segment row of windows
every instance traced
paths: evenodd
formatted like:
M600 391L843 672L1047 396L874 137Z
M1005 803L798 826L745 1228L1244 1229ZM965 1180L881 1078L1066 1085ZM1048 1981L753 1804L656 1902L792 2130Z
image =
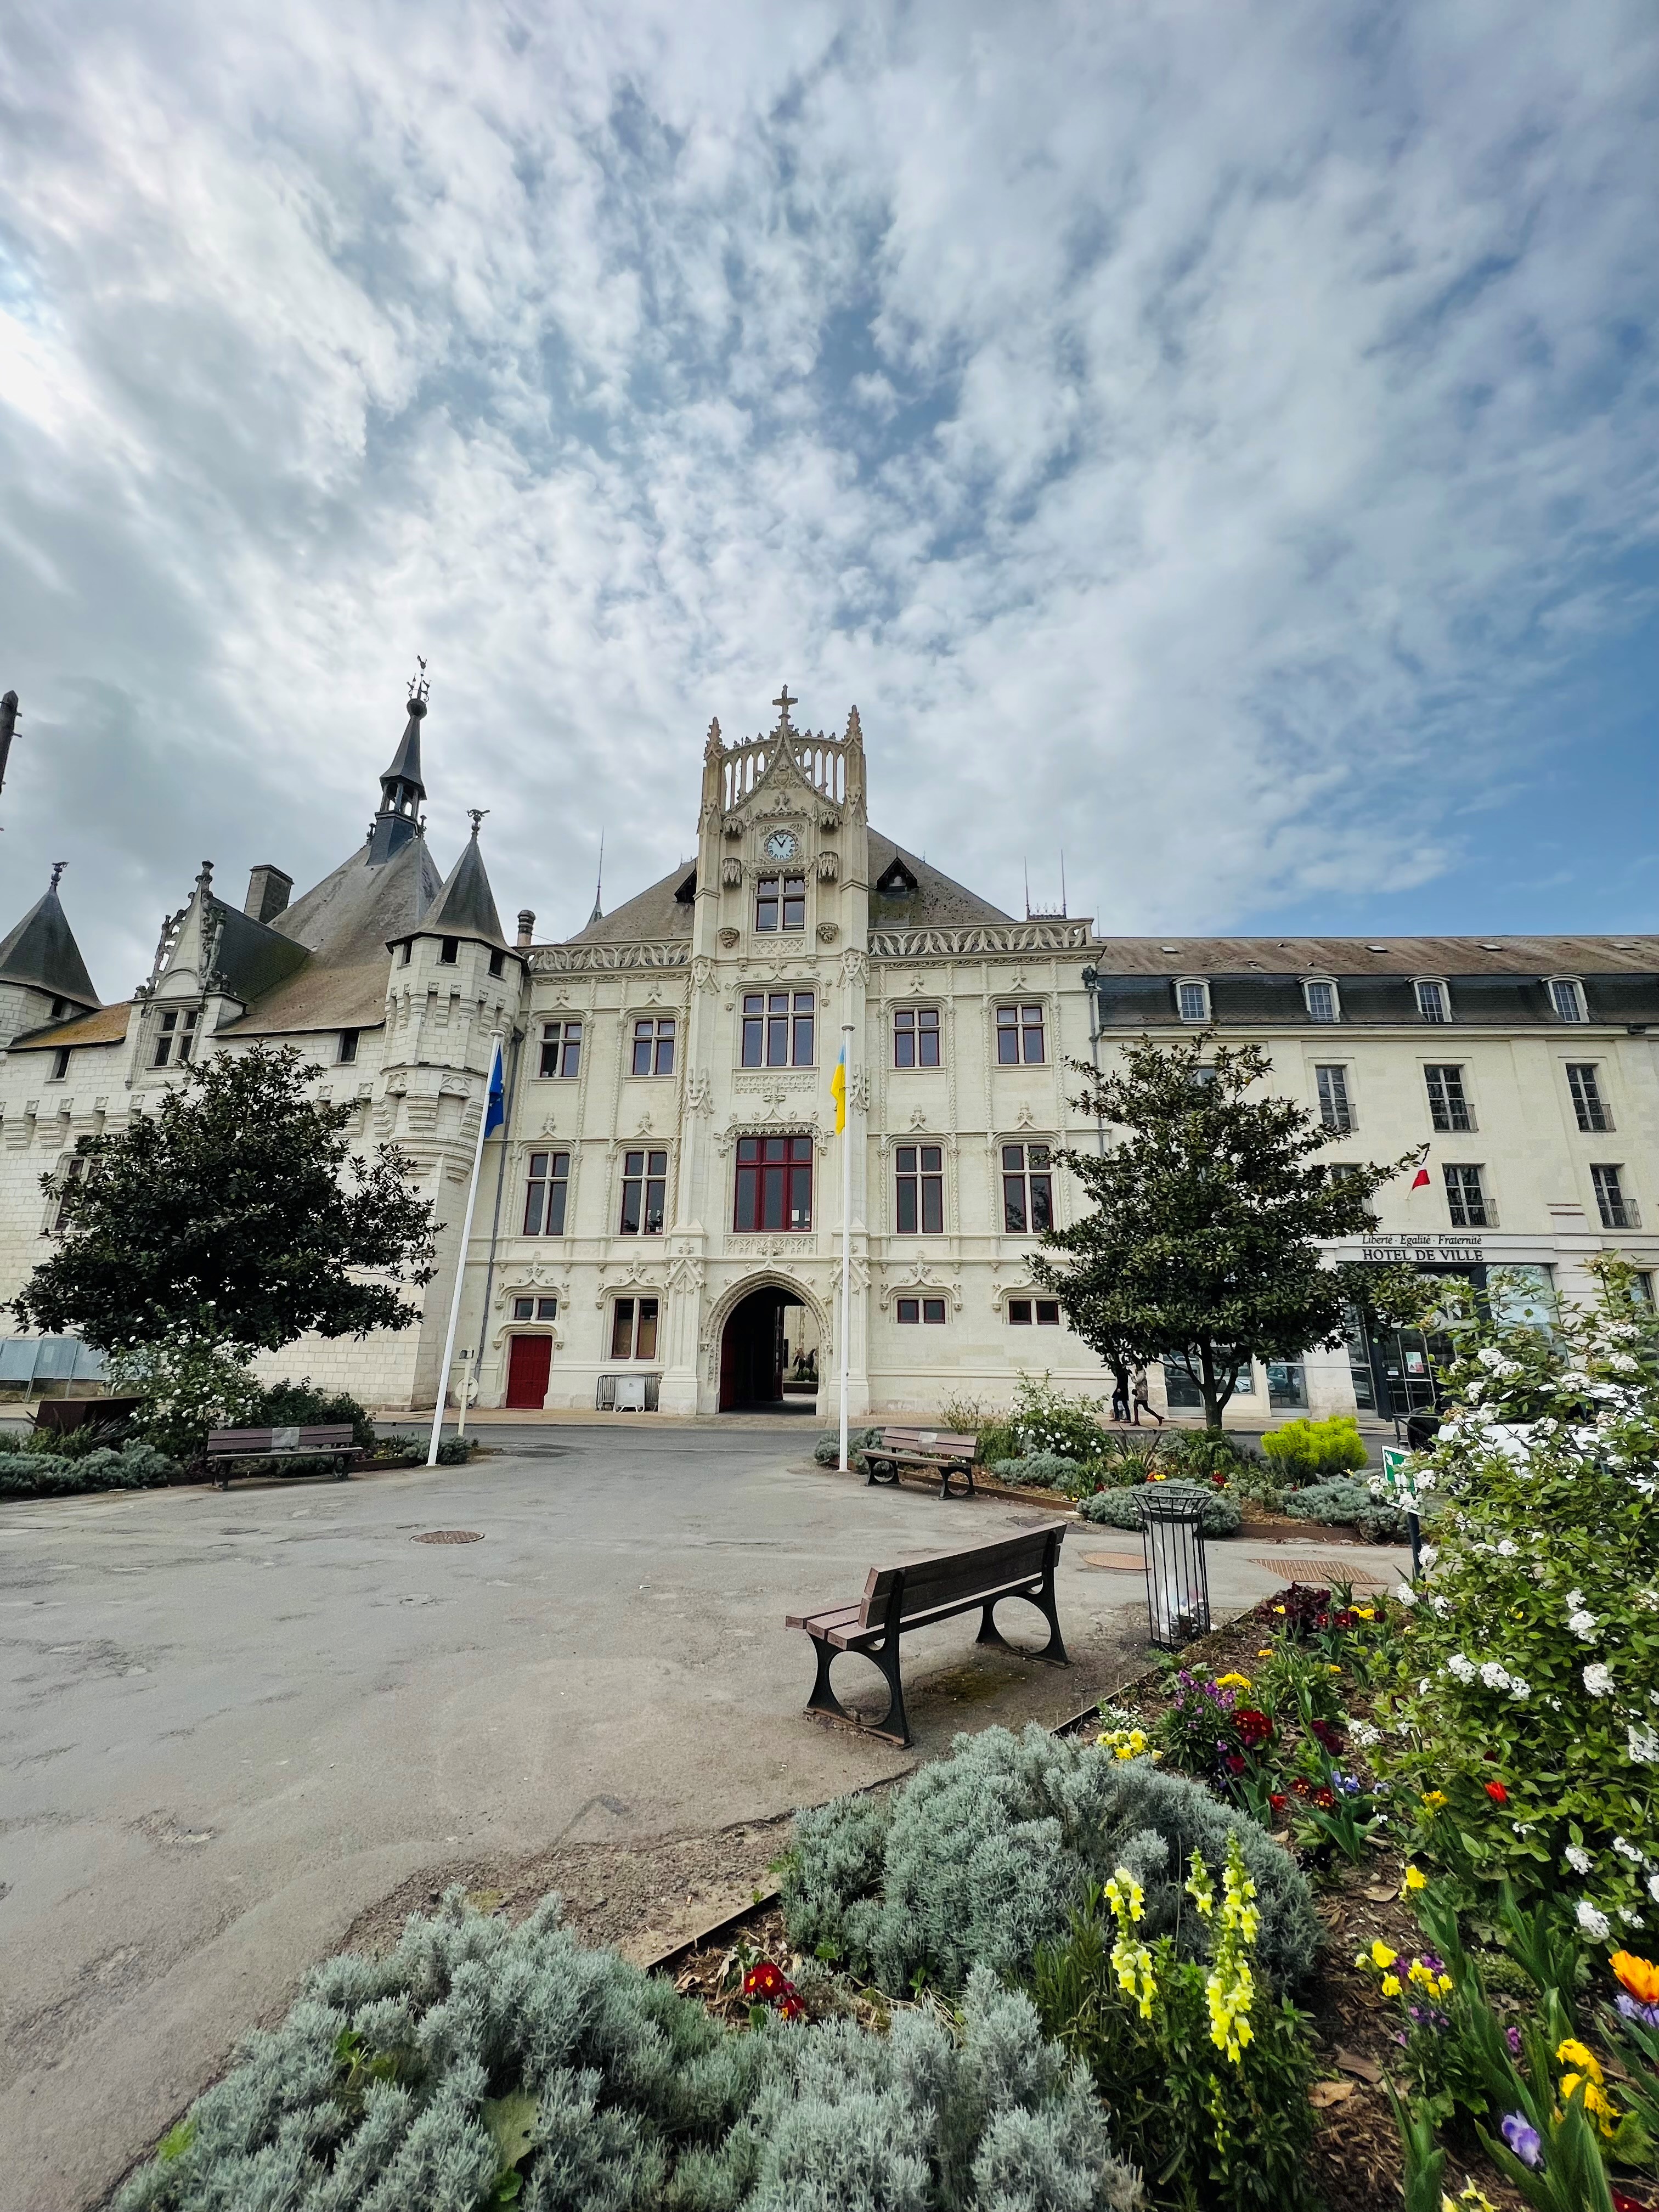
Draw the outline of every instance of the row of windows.
M816 997L811 989L744 993L741 1024L741 1065L745 1067L811 1066L816 1063ZM1000 1065L1037 1065L1047 1059L1043 1006L1016 1004L996 1008L997 1059ZM937 1007L895 1009L892 1036L893 1066L902 1068L940 1066L940 1013ZM676 1026L673 1018L641 1018L634 1020L631 1072L635 1076L670 1075L674 1072ZM543 1023L538 1073L540 1077L573 1079L580 1073L583 1021L562 1018Z
M814 1140L807 1134L744 1137L738 1140L732 1226L738 1232L810 1231L812 1225ZM1010 1235L1037 1235L1053 1224L1051 1147L1021 1142L1000 1147L1004 1229ZM895 1148L895 1219L896 1234L932 1236L945 1233L943 1146L916 1143ZM665 1225L668 1152L642 1148L624 1152L617 1234L660 1236ZM562 1236L566 1228L571 1153L550 1150L530 1154L522 1232L527 1236Z
M1431 1127L1438 1133L1473 1133L1477 1126L1462 1064L1425 1064L1424 1073ZM1358 1127L1347 1066L1326 1064L1314 1068L1321 1124L1328 1131L1348 1133ZM1597 1065L1573 1063L1565 1067L1577 1128L1588 1133L1610 1133L1614 1124L1600 1086Z
M1301 985L1309 1022L1319 1024L1337 1024L1342 1018L1339 986L1332 978L1306 978ZM1175 981L1176 1009L1181 1020L1201 1026L1211 1023L1211 988L1207 978L1183 978ZM1430 1024L1444 1024L1454 1019L1449 986L1443 979L1419 979L1413 986L1420 1019ZM1583 1024L1587 1018L1582 983L1574 978L1552 978L1547 985L1555 1018L1565 1023Z
M1448 1162L1442 1169L1449 1220L1454 1228L1494 1229L1498 1225L1497 1212L1483 1164ZM1626 1182L1626 1170L1621 1164L1595 1164L1589 1170L1601 1226L1608 1230L1632 1230L1641 1227L1638 1209ZM1332 1165L1328 1171L1334 1180L1358 1172L1352 1166Z
M614 1360L653 1360L658 1356L661 1301L658 1297L616 1297L612 1308L609 1358ZM947 1319L947 1300L941 1296L900 1297L896 1302L896 1319L900 1325L944 1325ZM1060 1326L1060 1312L1058 1300L1017 1298L1006 1301L1005 1319L1012 1326ZM512 1301L514 1322L550 1322L557 1318L558 1299L523 1295Z

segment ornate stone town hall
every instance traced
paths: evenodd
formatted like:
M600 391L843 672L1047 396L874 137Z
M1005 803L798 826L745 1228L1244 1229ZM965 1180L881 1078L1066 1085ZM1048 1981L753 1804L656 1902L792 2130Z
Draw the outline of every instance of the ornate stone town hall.
M714 724L704 745L696 858L562 943L537 943L530 909L504 933L477 833L444 876L422 835L424 687L413 696L368 840L301 897L277 865L253 865L242 900L227 899L207 866L162 930L150 976L125 1000L100 1005L52 883L0 945L0 1296L9 1296L49 1248L57 1208L39 1178L71 1174L76 1139L149 1110L192 1056L289 1040L320 1065L319 1094L355 1105L358 1142L397 1141L447 1225L417 1327L362 1343L302 1340L268 1364L397 1408L433 1402L492 1036L507 1039L509 1117L487 1144L459 1327L483 1406L696 1410L833 1402L842 1168L829 1077L850 1023L853 1409L937 1409L951 1396L1005 1402L1021 1368L1101 1391L1103 1370L1030 1279L1036 1232L1077 1202L1055 1150L1100 1140L1067 1104L1066 1060L1111 1055L1115 1037L1206 1026L1266 1043L1282 1085L1364 1158L1430 1145L1428 1187L1390 1188L1361 1252L1484 1279L1500 1264L1573 1290L1590 1252L1616 1246L1651 1268L1659 1242L1642 1226L1659 1150L1659 939L1106 939L1066 915L1009 916L867 823L864 740L855 708L838 737L798 730L786 687L769 733L727 745ZM1419 1349L1357 1334L1350 1346L1245 1375L1229 1419L1404 1402L1422 1370ZM84 1346L13 1336L0 1346L0 1385L91 1370ZM1153 1375L1153 1402L1191 1402Z

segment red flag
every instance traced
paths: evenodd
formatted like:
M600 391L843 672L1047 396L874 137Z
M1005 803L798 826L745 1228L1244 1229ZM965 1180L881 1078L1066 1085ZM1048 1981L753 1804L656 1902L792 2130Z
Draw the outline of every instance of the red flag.
M1425 1167L1419 1170L1410 1188L1413 1190L1419 1188L1429 1187L1431 1180L1428 1170Z

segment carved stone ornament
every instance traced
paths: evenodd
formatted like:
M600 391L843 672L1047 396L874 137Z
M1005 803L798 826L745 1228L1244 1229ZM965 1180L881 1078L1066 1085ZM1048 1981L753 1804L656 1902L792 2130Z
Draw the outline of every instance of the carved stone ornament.
M716 988L714 961L706 956L696 956L691 962L692 983L694 990L699 993L713 992Z
M817 934L819 941L826 945L833 944L838 938L840 933L839 924L830 921L819 921L817 927Z
M842 983L846 986L867 984L869 971L868 956L860 949L850 947L844 950L842 956Z
M820 853L817 862L817 874L820 880L830 883L836 880L839 872L839 860L837 854L832 850L826 850Z
M871 1101L867 1071L860 1066L852 1071L848 1079L847 1092L848 1103L858 1110L867 1111Z
M833 834L840 826L840 815L836 810L826 806L820 813L818 819L820 830L826 834Z
M705 1115L712 1114L714 1103L712 1080L708 1069L699 1067L692 1069L688 1079L686 1091L686 1103L691 1112Z
M741 817L729 815L725 817L723 824L723 834L729 839L738 839L743 836L744 826Z
M736 947L739 940L740 932L735 927L727 925L718 931L718 939L722 948L729 951Z
M791 1232L769 1236L728 1236L725 1240L725 1251L730 1256L744 1258L793 1259L812 1257L817 1252L817 1236L811 1232Z
M744 878L743 864L737 856L727 856L721 863L721 883L727 888L738 888L741 886Z

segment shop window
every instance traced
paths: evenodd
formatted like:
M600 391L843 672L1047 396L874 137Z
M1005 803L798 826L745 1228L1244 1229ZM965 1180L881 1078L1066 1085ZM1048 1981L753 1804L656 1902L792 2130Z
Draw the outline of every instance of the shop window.
M813 1065L815 1042L815 994L810 990L744 994L743 1006L742 1036L742 1064L747 1067Z
M1006 1144L1001 1148L1005 1233L1018 1235L1041 1234L1052 1225L1052 1182L1048 1145Z
M1267 1364L1269 1408L1273 1410L1305 1410L1309 1404L1304 1365L1298 1362L1271 1362Z
M894 1011L893 1063L896 1068L919 1067L935 1068L940 1065L940 1020L939 1008L900 1008Z
M543 1078L574 1079L580 1072L583 1026L580 1020L556 1020L543 1023L538 1073Z
M740 1138L738 1142L733 1224L736 1231L809 1231L812 1224L813 1143L810 1135L798 1135Z
M996 1010L997 1058L999 1065L1041 1064L1045 1059L1043 1016L1042 1005L999 1005Z
M1012 1298L1006 1302L1006 1317L1009 1324L1014 1326L1059 1326L1060 1318L1060 1301L1050 1299Z
M657 1356L659 1310L659 1300L654 1297L618 1297L614 1303L610 1356L612 1359L654 1360Z
M1178 1410L1198 1410L1203 1407L1202 1391L1195 1371L1189 1370L1182 1361L1166 1359L1162 1363L1167 1407ZM1241 1362L1234 1372L1233 1396L1254 1396L1255 1393L1254 1370L1249 1361Z
M635 1019L634 1027L631 1073L635 1077L672 1075L674 1066L676 1022L674 1018L643 1017Z
M541 1152L530 1154L523 1233L528 1236L541 1235L561 1236L564 1233L570 1162L569 1152Z
M659 1236L664 1229L668 1154L665 1150L641 1150L625 1152L618 1234Z
M941 1146L901 1146L896 1149L896 1232L902 1235L936 1235L943 1233L943 1181Z
M946 1300L942 1297L900 1297L896 1302L897 1322L902 1324L921 1324L943 1325L946 1319Z

